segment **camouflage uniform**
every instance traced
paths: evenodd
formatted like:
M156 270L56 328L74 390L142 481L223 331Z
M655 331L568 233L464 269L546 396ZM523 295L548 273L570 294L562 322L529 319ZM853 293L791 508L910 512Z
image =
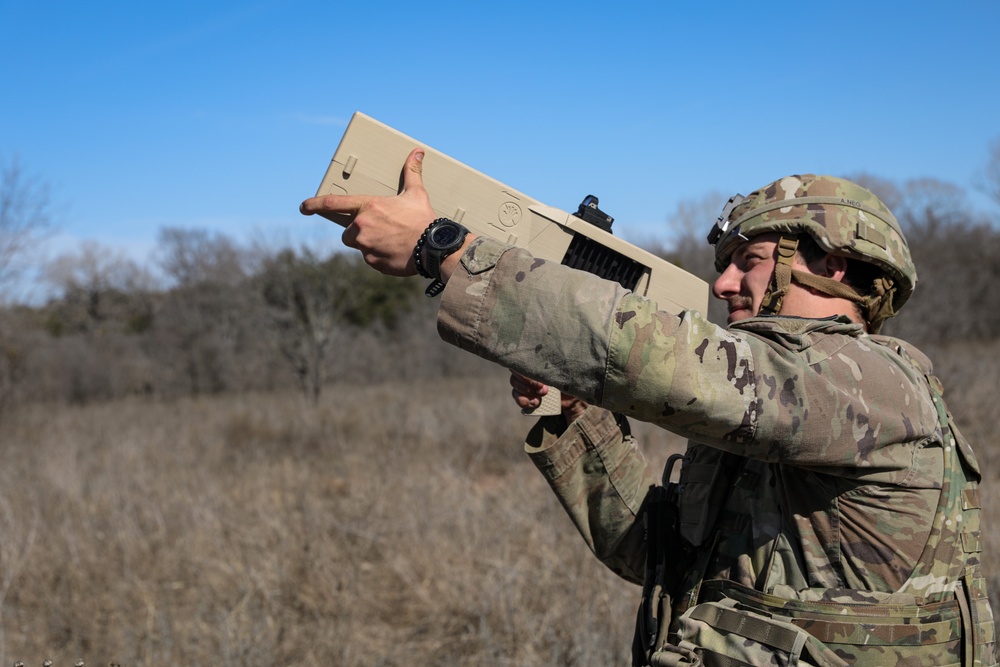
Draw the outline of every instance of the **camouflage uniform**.
M845 318L818 320L774 316L751 318L724 330L691 311L673 315L615 285L489 240L476 239L444 291L438 329L445 340L598 405L568 427L558 418L543 418L530 435L527 449L597 556L618 574L644 586L651 605L641 613L637 660L667 665L710 664L929 664L994 664L993 621L979 564L978 468L971 450L951 422L926 357L900 341L868 334ZM612 413L628 414L692 439L683 464L676 514L647 511L659 502L661 488L628 434L627 422ZM663 557L650 558L646 532L664 544Z

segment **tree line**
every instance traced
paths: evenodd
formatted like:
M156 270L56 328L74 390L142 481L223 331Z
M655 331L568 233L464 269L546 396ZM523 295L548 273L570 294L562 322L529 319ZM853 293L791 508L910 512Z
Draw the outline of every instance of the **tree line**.
M473 373L482 366L470 356L455 354L437 339L432 312L437 303L422 296L423 280L386 278L366 267L356 253L319 253L307 247L268 247L200 229L166 227L159 231L155 256L141 264L121 251L89 242L42 265L40 274L54 292L43 304L10 303L0 308L0 408L22 401L85 402L134 395L170 398L207 393L269 391L294 387L315 400L328 382L366 382ZM867 174L848 175L875 191L897 215L908 238L920 278L915 296L883 332L923 345L994 339L1000 329L1000 302L994 287L1000 273L1000 215L974 210L961 187L927 178L898 184ZM26 177L16 160L3 166L0 183L0 291L24 268L28 249L43 243L50 224L44 186ZM724 202L724 196L709 195L682 203L667 222L674 235L670 244L654 245L651 250L711 282L715 272L704 234ZM1000 205L1000 141L978 186ZM724 311L713 305L709 317L723 323Z
M435 334L422 300L419 281L390 279L368 269L357 256L340 252L322 256L305 247L267 250L200 229L163 228L158 235L156 264L164 278L156 279L149 269L117 250L89 242L45 265L44 279L57 288L43 305L7 305L0 313L0 379L4 401L51 401L84 402L139 394L166 398L207 393L298 388L315 399L330 379L360 382L393 374L392 361L414 357L402 374L455 372L432 346L419 355Z

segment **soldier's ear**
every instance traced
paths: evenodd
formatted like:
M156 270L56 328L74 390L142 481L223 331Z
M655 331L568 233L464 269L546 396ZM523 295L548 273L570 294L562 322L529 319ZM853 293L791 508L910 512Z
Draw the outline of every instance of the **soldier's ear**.
M810 267L816 274L839 282L843 282L846 275L848 261L845 257L838 255L826 254L824 257L816 261L816 266Z

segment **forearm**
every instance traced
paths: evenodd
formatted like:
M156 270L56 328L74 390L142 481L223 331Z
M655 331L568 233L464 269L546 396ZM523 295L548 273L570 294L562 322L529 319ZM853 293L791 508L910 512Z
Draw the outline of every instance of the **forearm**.
M611 412L593 406L567 427L561 417L542 418L528 435L525 449L532 461L543 475L594 554L615 573L634 583L642 583L645 560L644 530L639 511L646 494L656 478L630 435L622 429Z
M461 267L455 270L442 297L438 321L439 332L444 340L512 370L591 402L596 402L601 393L607 357L607 339L615 303L627 292L618 285L554 263L536 259L523 250L506 246L490 240L477 239L461 259Z
M592 403L665 427L684 436L708 443L720 443L741 434L747 414L756 398L746 379L749 368L738 361L750 354L744 343L691 311L679 315L657 310L657 304L629 293L618 284L550 262L535 259L524 251L481 238L472 244L453 273L440 305L438 325L442 338L466 350Z

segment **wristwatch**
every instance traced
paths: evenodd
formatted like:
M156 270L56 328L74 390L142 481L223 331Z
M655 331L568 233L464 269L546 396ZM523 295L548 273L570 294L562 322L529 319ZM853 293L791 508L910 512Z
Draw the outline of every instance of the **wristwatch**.
M452 254L462 247L469 230L460 224L446 218L440 218L433 221L422 236L415 249L415 258L421 274L432 279L432 283L425 289L425 295L429 297L437 296L444 288L440 273L441 265L445 258ZM421 249L423 249L423 257L421 262Z

